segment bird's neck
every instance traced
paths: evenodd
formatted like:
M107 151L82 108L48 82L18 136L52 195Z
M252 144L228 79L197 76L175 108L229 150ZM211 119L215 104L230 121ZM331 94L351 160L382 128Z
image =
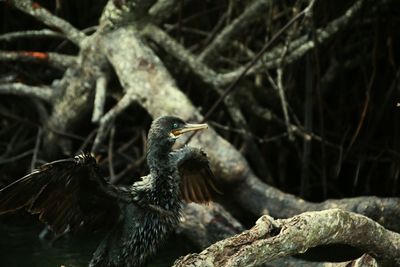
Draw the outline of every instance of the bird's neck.
M147 153L147 163L150 170L150 173L154 172L165 171L167 172L169 167L170 162L169 161L169 155L171 152L173 143L171 143L171 141L165 139L161 139L149 138L148 142Z
M179 201L179 175L174 157L172 157L172 144L164 140L153 140L148 144L147 161L150 171L151 181L150 192L148 192L146 199L154 204L168 210L177 208Z

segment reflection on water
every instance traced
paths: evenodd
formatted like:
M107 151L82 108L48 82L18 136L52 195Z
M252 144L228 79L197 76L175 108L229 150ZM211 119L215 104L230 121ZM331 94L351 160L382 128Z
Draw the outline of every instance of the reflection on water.
M0 218L0 266L19 267L58 267L62 265L69 267L82 267L87 265L91 258L92 254L101 240L101 236L77 236L71 237L67 236L60 239L53 243L39 239L38 236L43 229L43 224L38 223L32 224L32 219L22 218L16 218L14 215L13 218ZM173 239L167 242L164 247L150 262L149 267L156 267L171 266L174 260L180 256L187 253L183 248L183 241Z

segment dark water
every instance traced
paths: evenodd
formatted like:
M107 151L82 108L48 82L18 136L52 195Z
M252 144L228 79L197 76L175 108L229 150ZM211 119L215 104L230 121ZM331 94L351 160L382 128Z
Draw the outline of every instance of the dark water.
M37 238L44 228L42 224L33 222L24 218L18 221L18 218L6 219L1 218L0 223L0 267L58 267L62 265L69 267L79 267L86 266L91 258L92 254L101 240L101 235L93 236L89 235L72 237L68 236L62 238L53 243ZM148 267L156 267L171 266L174 260L186 253L183 248L182 240L172 237L149 263Z

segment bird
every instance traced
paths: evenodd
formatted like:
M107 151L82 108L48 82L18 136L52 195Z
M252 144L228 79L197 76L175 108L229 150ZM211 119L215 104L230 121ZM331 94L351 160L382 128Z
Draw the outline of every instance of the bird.
M106 230L105 236L95 251L89 265L91 267L125 267L142 266L146 264L150 256L155 254L157 250L179 223L183 202L208 203L215 195L220 193L217 180L211 170L208 158L205 152L201 149L185 145L179 149L172 149L177 139L186 133L206 129L208 124L190 124L177 117L171 116L163 116L153 120L148 134L147 149L147 163L150 173L128 187L112 185L101 174L95 158L90 153L82 153L72 158L58 160L43 165L31 173L19 179L0 190L0 215L23 209L32 214L37 214L39 219L43 222L56 234L68 232L73 233L83 229L94 231Z

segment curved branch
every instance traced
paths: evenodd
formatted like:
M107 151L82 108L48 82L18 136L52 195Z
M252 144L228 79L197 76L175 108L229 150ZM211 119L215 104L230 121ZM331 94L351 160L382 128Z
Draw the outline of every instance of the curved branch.
M193 203L184 206L183 212L183 216L177 230L177 233L185 235L188 239L200 249L204 249L214 243L223 239L228 238L245 230L244 227L220 205L216 203L212 203L206 206ZM357 259L345 262L312 262L292 257L285 257L277 259L262 266L299 267L344 267L348 266L359 267L378 267L376 261L367 254L365 254Z
M383 266L400 266L400 234L388 230L367 217L338 209L332 209L323 211L304 213L289 219L275 220L268 216L261 217L253 228L233 237L223 240L212 245L198 254L191 254L179 259L173 266L256 266L286 256L303 253L309 248L320 245L333 244L346 244L360 248L371 255Z

